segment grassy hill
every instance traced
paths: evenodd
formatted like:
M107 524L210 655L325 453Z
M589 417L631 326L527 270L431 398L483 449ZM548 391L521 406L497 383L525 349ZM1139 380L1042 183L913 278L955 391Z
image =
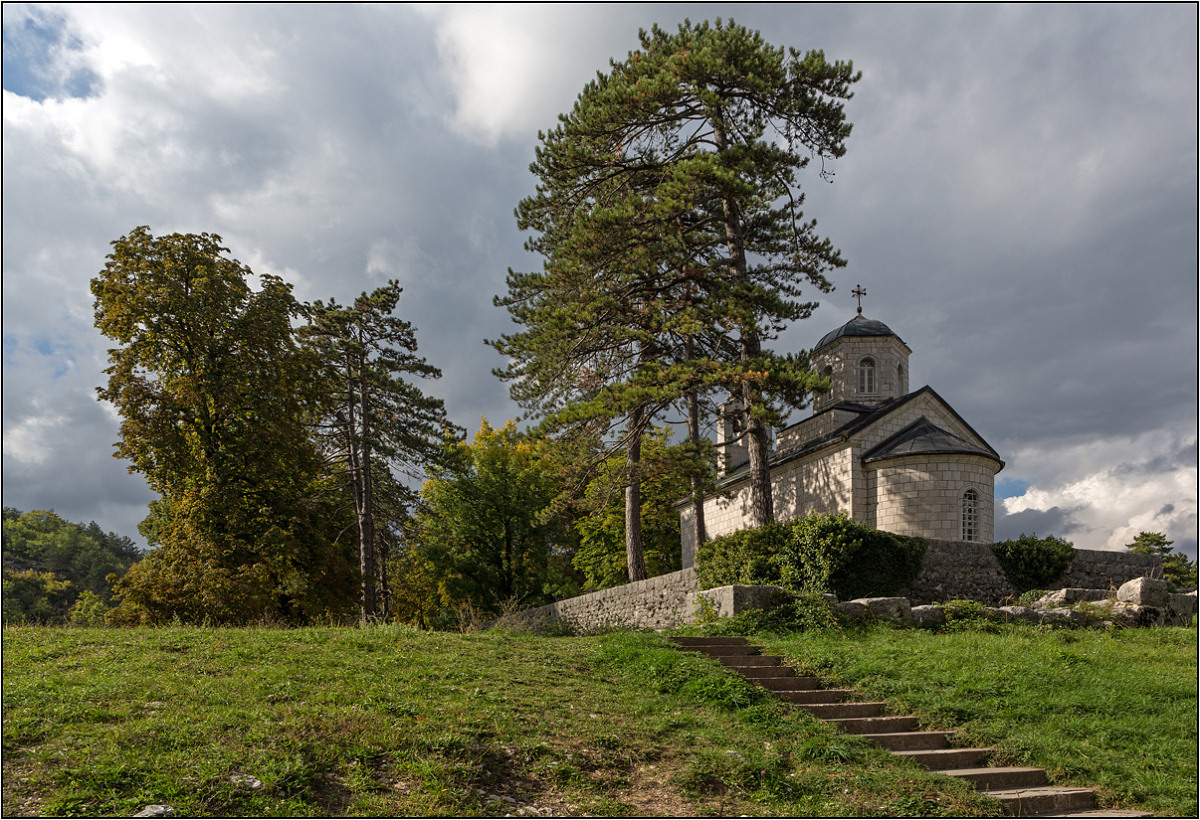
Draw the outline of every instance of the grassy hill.
M657 634L626 632L587 637L540 637L501 631L456 635L389 626L366 629L216 629L181 627L133 630L6 627L3 631L3 811L5 815L131 815L149 804L170 804L179 815L274 816L628 814L632 815L993 816L999 807L960 783L931 775L783 707L702 657L674 650ZM1108 801L1165 815L1194 816L1196 808L1196 630L1180 628L1118 632L1049 632L1013 627L991 632L966 629L946 634L883 628L764 634L758 640L797 663L928 714L933 725L961 726L1013 759L1044 767L1063 782L1101 786Z

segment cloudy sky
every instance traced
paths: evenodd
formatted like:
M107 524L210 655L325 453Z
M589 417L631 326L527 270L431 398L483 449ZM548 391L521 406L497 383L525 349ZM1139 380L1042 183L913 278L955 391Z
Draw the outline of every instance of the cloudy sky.
M853 61L864 74L847 112L855 128L832 185L809 177L807 210L849 261L815 315L785 332L776 349L806 348L854 314L853 285L866 286L865 313L888 323L912 348L911 385L932 384L1008 462L998 479L997 537L1055 533L1088 548L1120 548L1140 530L1164 531L1194 557L1197 527L1197 14L1194 4L1102 6L684 5L609 6L91 5L3 6L3 504L25 510L43 508L134 537L151 493L111 455L119 422L97 399L107 343L93 328L89 279L102 269L109 242L144 224L157 233L215 231L242 262L292 281L300 299L349 299L394 277L405 286L399 312L418 326L421 350L446 376L435 386L455 421L473 431L482 415L498 423L518 412L490 371L501 362L481 341L507 331L507 313L491 304L510 268L533 269L512 211L535 183L528 169L540 129L549 129L595 72L636 47L638 28L725 13L774 42Z

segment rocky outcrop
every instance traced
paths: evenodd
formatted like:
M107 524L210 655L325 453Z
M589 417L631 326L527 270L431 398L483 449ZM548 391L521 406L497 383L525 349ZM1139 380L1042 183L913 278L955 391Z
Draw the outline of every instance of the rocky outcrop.
M907 598L863 598L838 603L837 607L843 615L856 620L898 620L931 627L941 626L950 617L962 617L977 613L1000 622L1044 623L1065 626L1130 627L1189 624L1197 614L1197 592L1173 593L1168 583L1158 579L1143 577L1129 580L1117 589L1064 588L1044 595L1029 607L1012 605L987 607L976 604L935 604L912 606Z

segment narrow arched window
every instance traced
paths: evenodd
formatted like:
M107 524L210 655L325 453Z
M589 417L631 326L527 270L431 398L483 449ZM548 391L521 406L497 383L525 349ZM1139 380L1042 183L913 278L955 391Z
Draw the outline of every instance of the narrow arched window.
M967 489L962 496L962 541L974 542L978 540L978 493L973 489Z
M876 367L874 358L867 357L861 360L859 366L858 392L861 394L872 394L876 392Z

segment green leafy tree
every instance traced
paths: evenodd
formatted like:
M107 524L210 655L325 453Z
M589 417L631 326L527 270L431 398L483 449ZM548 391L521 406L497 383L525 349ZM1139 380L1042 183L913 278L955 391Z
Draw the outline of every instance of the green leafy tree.
M409 378L439 378L442 372L417 355L415 327L394 314L402 290L395 280L369 294L364 292L348 307L318 301L310 309L310 323L302 333L323 366L325 391L326 443L351 495L358 541L360 592L360 620L365 623L383 615L379 586L384 583L388 534L403 518L414 494L390 472L393 466L409 477L417 477L424 465L441 457L442 443L450 426L441 400L425 395Z
M651 577L679 569L681 564L679 515L672 505L686 496L690 489L689 467L692 461L683 446L668 446L669 430L659 429L643 434L641 449L648 476L641 482L639 519L641 523L647 576ZM582 503L590 512L576 520L575 527L580 536L580 542L573 559L574 566L584 574L586 590L601 589L628 582L625 542L626 521L624 498L620 491L624 482L625 462L619 455L608 459L607 468L588 485Z
M416 517L416 542L422 556L436 570L441 610L468 604L480 612L496 614L507 600L526 606L536 606L573 593L579 588L570 574L570 558L575 539L559 517L544 515L558 493L555 470L547 468L545 442L519 432L512 421L497 430L484 419L472 442L451 443L445 460L430 467L430 477L421 490L422 506Z
M79 591L70 581L58 577L53 573L34 570L15 571L4 568L2 575L2 615L4 623L36 623L59 624L64 622L72 605L78 599Z
M26 513L6 507L3 522L3 558L6 574L24 571L52 574L55 578L69 583L72 597L46 601L36 607L43 613L53 611L56 617L65 615L68 608L75 602L74 595L92 595L105 606L110 599L113 581L126 573L130 567L142 558L142 553L129 538L110 532L106 533L94 522L84 525L66 521L52 511L36 510Z
M1173 552L1172 541L1167 539L1164 533L1141 531L1131 543L1126 545L1128 551L1135 554L1156 555L1162 558L1165 578L1179 587L1186 588L1195 588L1197 584L1197 563L1188 559L1186 555Z
M215 234L179 234L157 237L143 226L114 242L105 269L92 281L97 329L118 344L109 351L108 384L98 389L99 398L112 403L122 420L115 456L129 460L161 497L162 505L152 513L158 547L117 584L118 619L150 623L174 616L236 623L264 617L298 620L327 616L337 610L341 556L331 550L313 498L322 462L308 432L316 404L313 357L295 343L291 324L303 314L288 285L276 276L262 275L258 290L250 288L251 270L230 257Z

